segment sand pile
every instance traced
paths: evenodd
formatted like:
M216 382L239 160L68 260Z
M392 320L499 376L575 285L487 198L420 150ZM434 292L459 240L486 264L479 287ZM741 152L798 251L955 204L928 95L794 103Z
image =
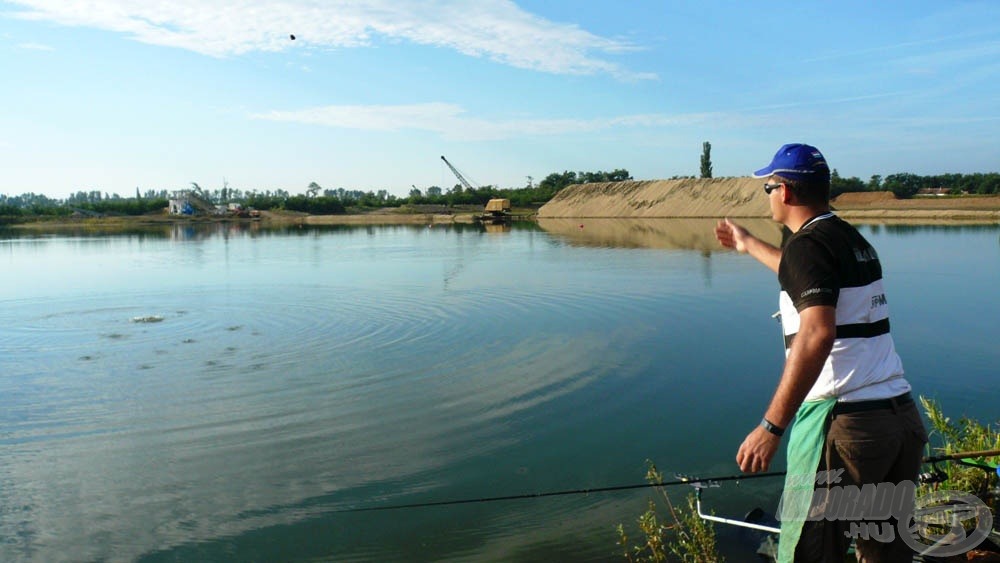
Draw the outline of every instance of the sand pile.
M631 181L574 185L565 188L537 211L540 218L629 217L634 218L703 217L771 217L768 200L762 189L763 180L749 177L733 178Z
M839 205L844 206L860 206L869 205L875 203L883 203L889 201L894 201L898 198L890 191L881 191L877 192L850 192L841 194L833 199L831 203L835 206Z

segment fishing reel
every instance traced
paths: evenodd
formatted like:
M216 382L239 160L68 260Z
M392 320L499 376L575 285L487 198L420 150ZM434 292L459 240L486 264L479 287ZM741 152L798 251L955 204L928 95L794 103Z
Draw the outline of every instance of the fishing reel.
M718 488L721 486L717 481L709 479L698 479L695 477L678 473L675 473L674 476L677 480L688 484L694 488L700 494L701 489L710 488Z
M946 473L938 467L936 463L933 463L930 471L918 474L918 481L923 484L931 485L941 483L947 480L948 477Z

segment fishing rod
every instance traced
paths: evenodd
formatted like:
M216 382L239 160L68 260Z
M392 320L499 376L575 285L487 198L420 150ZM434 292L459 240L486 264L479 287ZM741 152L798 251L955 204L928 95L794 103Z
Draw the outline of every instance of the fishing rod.
M937 463L947 461L957 463L964 466L979 468L989 473L994 472L1000 477L1000 468L995 464L974 461L974 459L1000 456L1000 450L985 450L981 451L962 452L925 458L923 462L927 464L931 464L932 470L919 476L920 481L929 484L933 484L942 482L946 480L947 476L942 470L937 467Z
M939 483L947 479L947 475L937 467L936 463L947 461L984 470L988 473L995 473L1000 477L1000 470L997 466L973 461L973 459L1000 456L1000 450L985 450L981 451L970 451L922 458L922 464L931 464L933 469L930 473L923 473L918 476L919 481L926 484L932 484ZM708 480L693 483L696 499L696 511L699 517L705 520L727 524L771 533L780 534L780 528L776 526L770 526L750 521L753 514L758 519L763 516L763 512L758 508L747 515L746 519L742 520L720 517L703 512L701 503L702 489L712 487L718 487L718 484Z
M677 475L675 480L636 484L517 494L500 496L457 499L376 506L345 508L331 512L336 513L348 513L382 511L467 504L484 503L574 495L579 495L681 485L687 485L695 487L700 502L700 493L703 488L717 487L718 483L785 476L785 471L714 477L700 478ZM963 452L924 458L923 463L932 463L944 461L959 461L974 458L1000 456L1000 450ZM706 515L699 514L704 518L729 523L737 522ZM747 524L740 521L741 526Z
M610 492L655 487L664 487L684 484L691 485L698 483L715 483L727 481L738 481L761 478L784 476L786 472L763 473L706 478L698 478L679 476L676 480L637 484L593 488L517 494L501 496L447 500L379 506L349 508L333 511L335 513L344 513L378 511L453 505L495 502L572 495Z
M1000 456L1000 449L995 450L990 450L963 452L924 458L923 463L932 463L946 461L969 459L976 458Z

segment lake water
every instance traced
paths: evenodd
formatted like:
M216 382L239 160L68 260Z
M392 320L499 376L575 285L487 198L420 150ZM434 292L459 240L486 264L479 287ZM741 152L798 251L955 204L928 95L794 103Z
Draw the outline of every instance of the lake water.
M646 490L368 512L343 512L349 509L643 483L648 458L667 474L735 475L735 448L759 420L780 373L782 357L775 276L748 257L720 250L711 237L712 220L611 221L579 220L492 226L392 226L265 229L258 224L181 226L122 233L0 234L0 561L620 561L614 528L620 522L631 528L653 494ZM995 382L1000 358L1000 227L861 227L882 257L896 341L915 392L938 399L947 414L996 422L1000 388ZM774 509L780 483L757 480L706 492L705 503L722 515L738 517L755 506ZM752 549L731 529L719 529L730 561L753 560ZM769 222L753 221L750 227L777 242L781 233ZM670 496L681 505L689 488L673 487Z

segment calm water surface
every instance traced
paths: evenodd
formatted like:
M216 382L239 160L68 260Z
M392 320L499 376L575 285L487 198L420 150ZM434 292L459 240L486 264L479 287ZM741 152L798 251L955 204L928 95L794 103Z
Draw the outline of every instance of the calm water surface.
M377 512L341 512L354 508L642 483L648 458L668 474L734 475L736 447L758 420L776 383L782 359L774 275L747 257L718 250L711 238L712 221L585 221L490 227L350 227L267 230L236 225L179 226L138 232L36 235L0 233L0 561L615 561L615 525L631 523L646 507L649 491L571 496ZM1000 227L881 227L861 227L882 255L898 349L917 392L940 400L948 414L996 421L1000 389L995 383L1000 337ZM774 509L779 485L758 480L710 492L705 501L719 513L738 517L756 505ZM753 546L731 530L720 530L731 561L752 560ZM773 225L754 221L753 230L781 239ZM681 501L688 490L674 488L673 499Z

